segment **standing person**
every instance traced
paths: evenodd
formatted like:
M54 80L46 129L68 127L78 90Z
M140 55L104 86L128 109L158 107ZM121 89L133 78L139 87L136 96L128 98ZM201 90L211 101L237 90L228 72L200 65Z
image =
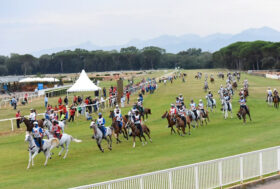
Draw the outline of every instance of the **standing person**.
M48 98L46 94L45 96L45 108L47 108L48 104Z
M17 101L15 97L13 97L11 101L11 103L14 108L15 111L17 107Z
M21 116L20 111L19 109L16 114L16 119L17 127L19 130L20 126L20 120Z
M67 95L64 99L65 106L66 105L68 105L68 99Z
M78 99L76 95L74 95L73 99L73 103L74 105L78 105L77 101Z
M26 93L25 92L24 100L28 105L28 94Z
M70 117L68 121L70 122L72 119L72 122L74 122L75 110L75 108L71 108L70 111Z
M127 104L129 104L130 96L130 92L128 91L126 91Z
M63 98L59 97L58 102L59 105L63 104L62 103L62 99Z
M103 95L106 100L106 88L104 86L103 91Z

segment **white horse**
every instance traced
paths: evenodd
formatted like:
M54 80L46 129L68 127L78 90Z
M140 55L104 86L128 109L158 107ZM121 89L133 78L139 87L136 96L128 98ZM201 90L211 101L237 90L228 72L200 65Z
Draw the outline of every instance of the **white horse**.
M105 127L106 129L106 133L104 137L102 131L98 128L97 123L96 125L94 121L92 121L90 127L91 128L93 128L94 133L93 138L97 139L96 140L96 142L98 146L102 153L103 151L104 153L104 149L101 146L102 139L105 139L108 143L108 149L111 150L112 150L112 137L113 129L109 128L110 127Z
M228 117L228 111L230 111L231 113L231 118L233 118L232 114L232 106L231 102L229 102L227 103L223 98L222 103L222 110L224 115L224 119L227 119Z
M43 123L44 128L46 126L50 132L51 130L52 132L52 127L53 125L50 120L46 119L45 119ZM64 133L65 125L66 127L66 122L64 121L58 121L58 123L60 127L61 128L63 133Z
M28 132L26 132L25 141L25 142L29 142L29 149L28 147L29 155L29 160L27 168L28 169L30 168L30 164L32 161L32 166L34 166L34 160L35 156L39 153L40 148L36 145L33 136ZM49 158L50 158L50 153L53 148L59 145L59 143L58 139L54 138L50 139L43 139L42 141L43 147L43 151L46 158L44 165L46 166Z
M216 100L214 99L212 99L213 101L213 103L207 94L206 98L207 102L207 107L210 107L211 108L211 112L212 112L214 107L216 108Z
M267 99L268 105L272 106L273 102L273 96L272 95L268 95Z

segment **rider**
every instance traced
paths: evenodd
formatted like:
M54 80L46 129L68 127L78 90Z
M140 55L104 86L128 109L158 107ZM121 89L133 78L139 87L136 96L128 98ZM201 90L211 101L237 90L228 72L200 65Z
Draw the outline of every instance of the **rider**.
M140 136L143 136L143 132L141 124L141 117L138 110L136 110L134 117L133 115L133 119L135 126L139 129L140 133Z
M176 102L175 103L177 104L175 104L178 109L181 105L181 100L180 102L179 97L176 97Z
M121 111L118 105L117 104L115 110L114 108L114 112L115 116L118 110L120 114L121 112Z
M50 111L48 109L45 114L45 119L50 120Z
M214 103L213 100L213 95L209 89L209 91L207 95L209 98L212 104Z
M202 114L205 115L204 105L202 99L199 100L198 109L200 110L204 113Z
M29 119L32 124L36 119L36 114L34 110L32 109L30 109L30 112Z
M192 98L191 100L190 107L194 114L195 115L195 119L197 119L198 115L197 114L196 105L194 101L193 100Z
M230 101L231 99L229 95L228 96L228 92L227 91L224 95L224 99L228 107L228 110L230 110Z
M275 96L278 96L278 92L275 87L273 93Z
M61 127L59 125L58 121L54 120L53 123L52 131L54 135L54 137L59 138L57 139L61 139Z
M137 98L138 102L137 103L138 108L140 112L143 112L143 106L142 102L140 98Z
M183 103L184 102L184 98L183 98L182 94L179 94L178 100L179 98L180 103Z
M267 101L269 97L272 97L272 91L270 87L268 87L267 94Z
M186 120L185 113L186 111L184 106L182 105L181 105L178 110L178 114L183 121L184 121L184 125L186 125Z
M42 151L43 151L42 139L43 137L43 132L42 127L41 129L38 125L38 122L36 121L33 122L34 128L33 126L32 131L34 138L34 140L39 144L39 148L40 148L39 152Z
M171 109L170 107L169 114L172 116L170 117L174 119L172 120L175 120L175 115L177 114L177 110L174 105L175 104L171 104Z
M242 95L239 101L240 105L240 109L243 108L245 109L247 113L249 112L247 107L246 104L246 100Z
M120 129L121 132L122 128L122 123L123 125L122 119L123 121L122 115L118 109L115 114L116 120Z
M106 130L105 125L105 120L102 116L102 113L98 113L99 118L97 120L97 124L98 128L102 131L103 135L104 138L106 134L106 132L105 134Z

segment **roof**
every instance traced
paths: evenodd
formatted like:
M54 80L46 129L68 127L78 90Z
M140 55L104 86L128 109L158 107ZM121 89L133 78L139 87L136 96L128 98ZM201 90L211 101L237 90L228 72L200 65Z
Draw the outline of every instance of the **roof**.
M0 83L6 83L15 82L19 82L20 79L24 78L24 76L2 76L4 77L0 77Z
M72 87L67 90L67 92L75 92L92 91L96 91L101 90L101 88L97 86L90 80L85 71L86 70L82 70L82 71L78 79Z
M37 77L33 78L28 77L30 78L25 78L20 80L19 82L22 83L39 82L59 82L59 80L55 78L41 78Z

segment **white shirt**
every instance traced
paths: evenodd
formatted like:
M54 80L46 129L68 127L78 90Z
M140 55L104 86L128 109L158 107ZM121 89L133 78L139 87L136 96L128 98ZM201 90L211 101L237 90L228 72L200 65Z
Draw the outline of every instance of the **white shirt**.
M199 103L198 105L199 109L204 109L204 107L203 103Z
M30 113L30 114L29 118L33 121L37 120L36 119L36 115L35 112L34 112Z
M195 103L192 103L190 104L191 110L196 110L196 104Z

